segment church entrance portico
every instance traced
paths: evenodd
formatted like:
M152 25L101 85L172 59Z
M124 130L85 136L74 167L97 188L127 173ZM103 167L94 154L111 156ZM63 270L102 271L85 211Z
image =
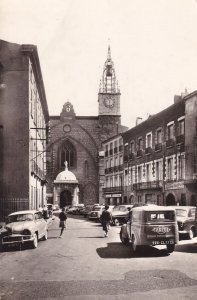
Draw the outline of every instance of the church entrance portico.
M78 182L74 174L68 170L68 165L66 161L65 163L65 171L59 173L54 181L54 203L59 205L62 209L62 207L70 206L74 206L78 205L79 201L79 193Z

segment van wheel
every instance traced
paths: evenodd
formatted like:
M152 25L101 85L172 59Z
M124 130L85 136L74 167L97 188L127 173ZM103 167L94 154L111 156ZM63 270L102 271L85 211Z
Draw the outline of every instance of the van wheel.
M189 239L193 239L195 235L194 233L194 229L192 228L191 227L189 232L188 236L189 234Z
M136 240L134 235L132 235L132 251L135 253L138 251L139 247L136 243Z
M119 226L120 224L119 220L116 218L114 220L114 224L115 226Z
M38 238L36 232L34 235L34 239L32 243L32 246L34 249L37 248L38 244Z
M168 253L172 253L175 249L175 244L167 244L166 247L167 247L167 251Z
M129 238L127 238L123 237L123 233L121 228L120 234L120 238L121 242L125 245L128 245L129 243Z

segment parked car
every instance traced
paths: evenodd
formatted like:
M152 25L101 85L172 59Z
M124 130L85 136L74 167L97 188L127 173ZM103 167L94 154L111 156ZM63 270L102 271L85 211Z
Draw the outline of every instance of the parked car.
M67 213L70 214L76 215L80 214L81 210L83 210L84 206L85 205L76 205L78 206L73 206L67 209Z
M178 226L179 232L180 237L184 235L188 237L190 239L194 238L197 234L197 208L193 206L170 206L174 208L175 208L177 219Z
M41 212L33 210L28 210L24 211L20 211L9 214L6 222L5 231L3 234L2 241L2 245L3 247L7 245L14 244L20 244L29 243L31 244L33 248L37 248L38 244L38 240L43 239L43 240L47 240L47 236L48 228L47 222L43 219L42 214Z
M176 217L175 209L171 207L167 206L160 206L148 205L146 206L136 207L131 210L130 218L128 222L122 225L120 232L120 239L123 244L128 244L131 242L133 252L136 252L140 246L144 246L148 245L153 246L162 245L166 245L167 249L169 253L173 252L178 241L178 227Z
M67 209L67 213L70 214L76 215L78 212L78 206L75 206L71 207Z
M88 215L88 219L93 220L99 221L101 215L103 211L105 206L102 205L102 206L97 205L97 207L96 205Z
M93 207L93 205L89 205L85 206L81 212L82 215L86 218L87 218L89 213L92 211Z
M124 204L126 205L119 205L114 207L111 213L112 215L112 225L118 226L124 223L128 220L129 212L129 210L128 209L133 207L133 205L128 205Z

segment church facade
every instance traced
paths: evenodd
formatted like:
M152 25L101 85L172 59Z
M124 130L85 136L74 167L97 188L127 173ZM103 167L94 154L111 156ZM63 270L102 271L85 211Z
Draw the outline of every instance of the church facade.
M71 102L67 101L64 105L60 116L50 116L50 140L47 152L47 159L46 163L47 171L47 200L52 203L57 204L61 207L69 205L77 205L78 203L91 204L104 202L102 190L104 179L104 152L102 148L102 142L111 137L128 129L121 125L120 102L120 91L117 82L114 65L112 60L110 47L108 47L107 59L105 63L98 95L98 116L76 116L74 108ZM69 174L68 178L59 175ZM61 181L57 180L61 177Z

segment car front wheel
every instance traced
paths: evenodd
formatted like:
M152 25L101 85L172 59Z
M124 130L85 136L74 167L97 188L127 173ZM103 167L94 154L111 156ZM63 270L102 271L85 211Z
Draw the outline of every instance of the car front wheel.
M43 236L43 240L46 241L48 237L48 233L46 229L45 235Z
M37 248L38 244L38 238L36 232L34 235L33 243L32 241L32 246L34 249Z

